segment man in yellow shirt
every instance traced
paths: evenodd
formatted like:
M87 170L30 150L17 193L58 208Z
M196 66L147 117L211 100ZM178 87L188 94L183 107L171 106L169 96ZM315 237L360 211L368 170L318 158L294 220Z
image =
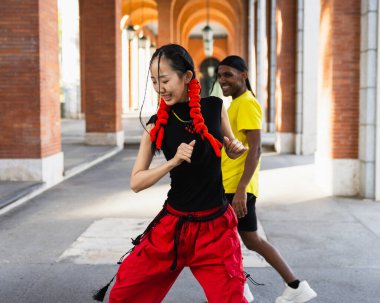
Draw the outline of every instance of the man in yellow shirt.
M258 194L258 177L260 168L261 140L262 110L252 91L248 78L248 69L244 60L237 56L229 56L219 63L217 71L217 79L222 89L224 96L232 96L233 99L228 109L228 114L233 132L236 138L250 148L247 152L236 160L232 160L222 151L222 163L223 183L227 198L232 205L237 215L239 221L238 226L239 233L245 246L263 256L270 265L280 274L287 284L284 293L276 299L275 303L301 303L306 302L316 297L316 293L312 290L306 281L299 281L277 249L257 233L257 222L255 205ZM252 303L254 299L246 283L244 293L247 300Z

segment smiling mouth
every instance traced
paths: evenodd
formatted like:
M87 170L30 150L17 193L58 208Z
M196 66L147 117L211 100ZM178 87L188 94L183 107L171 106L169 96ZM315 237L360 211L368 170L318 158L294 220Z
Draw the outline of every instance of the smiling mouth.
M161 96L164 100L168 100L172 97L169 95L161 95Z

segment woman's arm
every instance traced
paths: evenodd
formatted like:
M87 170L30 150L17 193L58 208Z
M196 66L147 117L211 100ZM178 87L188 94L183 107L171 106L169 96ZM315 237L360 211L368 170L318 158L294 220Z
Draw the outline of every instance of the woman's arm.
M222 133L223 135L231 140L235 139L229 120L228 115L226 108L222 104L221 117L221 123Z
M157 167L150 169L149 168L153 158L153 153L151 149L151 144L150 137L149 133L153 125L148 125L147 130L149 131L144 133L142 137L138 154L131 175L131 179L130 184L131 188L134 192L138 192L147 188L153 185L157 182L170 171L175 167L179 165L184 161L191 162L191 157L195 140L188 144L183 143L178 147L176 155L171 159L163 164Z
M224 146L226 153L227 154L229 158L234 159L238 158L241 155L247 150L247 147L244 147L242 143L236 139L232 131L228 116L227 111L223 105L222 104L221 119L221 125L222 133L224 137Z

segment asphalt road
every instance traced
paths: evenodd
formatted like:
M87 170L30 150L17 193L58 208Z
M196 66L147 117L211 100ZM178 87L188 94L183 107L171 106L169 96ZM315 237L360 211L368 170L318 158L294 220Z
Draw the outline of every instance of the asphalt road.
M129 187L129 176L136 153L136 149L129 149L109 160L60 184L25 204L0 217L0 303L95 302L91 298L91 291L108 282L117 269L117 265L78 264L69 259L59 260L60 256L79 238L93 222L106 218L150 218L159 210L165 197L161 195L168 187L169 179L165 178L155 187L139 194L132 193ZM309 180L312 169L310 158L298 158L294 156L265 155L263 159L262 184L262 197L258 205L258 212L268 238L281 252L302 280L306 278L319 295L313 302L334 303L380 303L380 204L361 200L325 197ZM283 282L272 268L247 268L255 279L266 285L252 287L257 303L273 302L283 290ZM202 290L189 271L185 269L163 302L170 303L204 302L205 298Z

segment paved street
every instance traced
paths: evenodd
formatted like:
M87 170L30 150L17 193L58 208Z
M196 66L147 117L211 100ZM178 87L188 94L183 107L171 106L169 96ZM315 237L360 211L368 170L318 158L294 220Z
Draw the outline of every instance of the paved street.
M118 267L105 262L80 261L76 258L64 256L95 222L106 220L117 223L121 219L149 219L160 209L168 186L168 178L163 179L154 187L135 195L129 188L129 176L137 150L129 148L116 156L60 184L21 206L0 217L0 303L91 302L91 291L107 283ZM314 184L312 158L267 153L263 157L261 180L261 194L258 213L267 237L281 252L302 279L307 279L319 296L312 302L335 303L379 303L380 257L380 203L351 199L326 197ZM251 267L246 269L258 281L266 285L251 287L258 303L273 302L283 289L282 281L271 267ZM185 270L174 285L164 302L168 303L181 302L204 302L203 292L189 271ZM112 241L101 242L99 237L103 234L100 230L96 250L107 244L110 252L117 250ZM115 233L113 238L117 240L124 237ZM159 157L154 162L159 163L163 159Z

